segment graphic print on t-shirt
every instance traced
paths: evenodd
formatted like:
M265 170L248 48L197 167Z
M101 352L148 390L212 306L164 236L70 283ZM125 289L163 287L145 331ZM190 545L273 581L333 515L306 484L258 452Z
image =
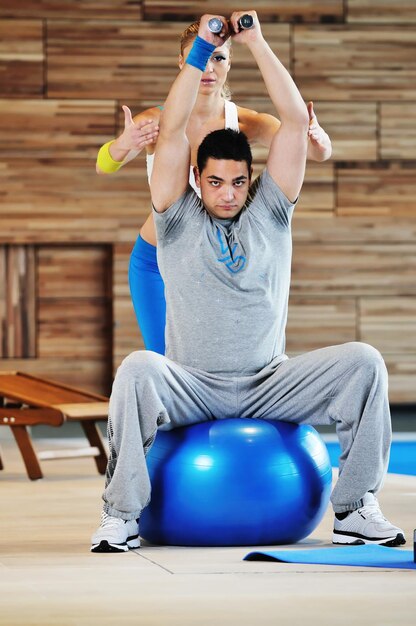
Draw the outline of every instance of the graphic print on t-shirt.
M220 262L224 263L228 270L232 273L237 273L241 271L244 267L246 263L246 257L242 255L235 256L235 254L239 244L234 242L230 245L226 239L225 235L221 231L217 226L217 236L220 246L221 254L222 256L216 259Z

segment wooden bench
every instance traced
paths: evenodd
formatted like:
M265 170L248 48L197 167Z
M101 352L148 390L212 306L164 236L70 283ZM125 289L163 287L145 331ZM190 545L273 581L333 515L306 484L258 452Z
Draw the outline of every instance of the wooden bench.
M107 459L107 454L101 433L96 422L107 421L108 411L108 397L80 390L60 383L19 372L0 372L0 425L10 427L22 456L29 478L35 480L43 477L39 460L58 459L85 456L93 456L99 473L105 474ZM89 444L89 448L57 451L45 451L36 453L28 428L40 424L58 427L67 421L79 421ZM0 471L4 467L0 456Z

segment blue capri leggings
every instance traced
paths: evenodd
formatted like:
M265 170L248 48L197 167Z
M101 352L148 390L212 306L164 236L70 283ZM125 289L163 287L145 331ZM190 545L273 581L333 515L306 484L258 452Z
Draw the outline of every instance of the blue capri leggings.
M164 283L159 271L156 254L156 247L143 240L139 234L130 257L129 270L129 286L134 309L138 324L140 328L146 349L165 355L165 348L166 302L164 292Z

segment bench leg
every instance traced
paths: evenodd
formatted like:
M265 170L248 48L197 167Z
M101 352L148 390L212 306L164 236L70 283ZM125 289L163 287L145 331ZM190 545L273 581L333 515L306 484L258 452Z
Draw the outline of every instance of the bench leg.
M33 446L31 438L25 426L19 425L21 426L13 426L11 429L23 459L28 476L31 480L35 480L43 478L43 474L40 467L39 461Z
M93 420L82 420L80 423L89 442L91 447L96 447L99 451L99 456L94 457L97 468L99 473L104 475L106 470L107 464L107 454L104 445L103 439L101 434L95 421Z

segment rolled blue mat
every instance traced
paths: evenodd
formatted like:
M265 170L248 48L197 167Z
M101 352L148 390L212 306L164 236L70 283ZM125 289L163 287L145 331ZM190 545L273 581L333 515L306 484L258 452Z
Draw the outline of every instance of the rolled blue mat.
M416 569L416 564L413 559L413 551L376 545L360 545L356 546L335 547L319 549L255 551L246 555L243 560L252 561L270 561L290 563L348 566L377 567L388 569Z

